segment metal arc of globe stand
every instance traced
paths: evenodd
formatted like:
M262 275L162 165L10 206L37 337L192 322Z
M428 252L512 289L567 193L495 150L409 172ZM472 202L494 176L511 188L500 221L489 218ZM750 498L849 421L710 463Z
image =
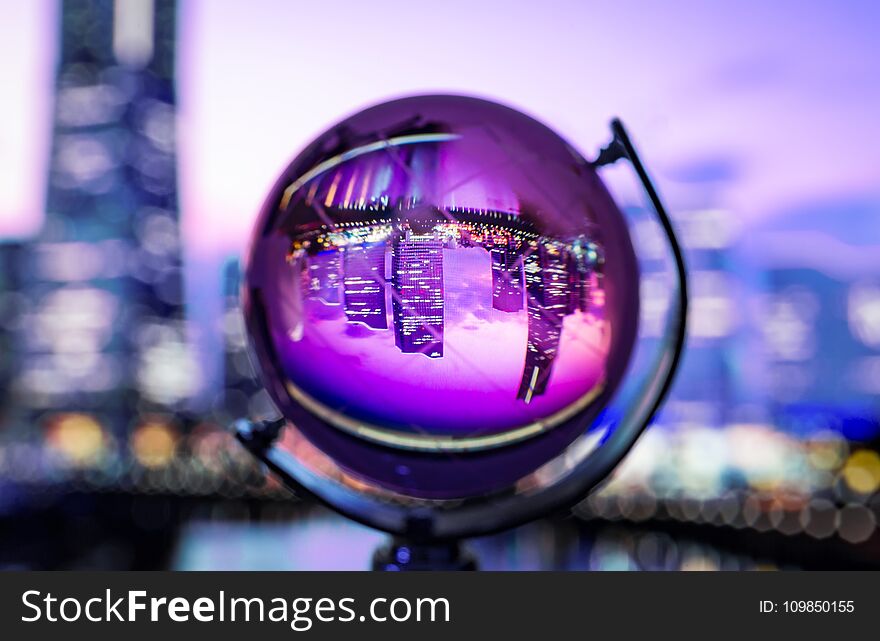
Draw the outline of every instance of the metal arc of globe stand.
M640 404L643 414L644 429L652 419L664 400L671 386L685 346L687 329L688 295L687 273L683 252L666 209L644 166L621 120L615 117L610 123L614 139L599 154L593 165L599 167L614 163L618 160L624 158L630 161L648 197L669 242L677 278L678 296L675 315L666 333L666 348L659 357L656 371L652 379L645 386L644 396L648 404Z
M675 267L678 290L674 313L666 331L664 348L658 356L654 372L643 385L637 400L618 423L629 425L636 435L647 427L668 393L684 349L688 303L688 292L685 261L670 218L622 122L615 118L610 125L614 137L591 164L596 168L613 164L622 159L630 162L648 197L667 238ZM473 570L477 568L476 560L460 546L461 537L445 537L436 541L427 536L411 533L392 532L390 541L376 550L372 562L373 570ZM283 456L278 455L274 444L286 422L284 418L257 422L240 418L233 427L237 438L250 452L273 472L280 476L288 487L301 496L310 497L366 525L374 525L343 510L311 491L286 468ZM546 514L574 504L601 479L570 478L544 498L543 510ZM618 448L610 451L604 463L608 472L623 458L628 448ZM485 528L484 534L505 529L515 520L507 514L496 519L501 525ZM499 513L510 512L510 506L506 506Z

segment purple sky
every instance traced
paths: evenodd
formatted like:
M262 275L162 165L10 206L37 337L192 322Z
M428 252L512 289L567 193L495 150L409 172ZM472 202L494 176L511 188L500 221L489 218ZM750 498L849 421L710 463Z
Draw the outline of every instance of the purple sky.
M188 263L188 297L198 322L207 328L218 312L212 292L219 289L220 260L242 250L260 203L283 166L319 131L363 105L410 92L445 91L472 93L501 100L545 120L589 155L606 138L608 117L619 114L627 122L672 209L717 208L747 225L816 201L856 200L880 205L880 58L876 36L880 3L864 0L841 3L743 0L727 2L557 2L452 0L442 3L377 0L365 2L189 0L182 3L179 60L181 202ZM0 1L0 236L23 236L38 228L43 215L56 9L54 0ZM217 351L206 338L205 353Z
M876 3L757 2L555 2L552 9L533 2L449 2L419 5L408 2L255 2L203 1L185 3L181 69L184 134L184 204L192 240L202 249L239 249L258 205L281 168L314 134L359 107L392 96L414 92L449 91L474 93L498 98L546 120L588 153L607 138L607 121L614 113L625 118L673 205L701 206L691 181L717 182L719 205L750 221L812 198L879 192L880 134L866 130L880 111L880 56L875 40L880 8ZM867 134L873 142L841 154L832 151ZM201 220L223 221L204 229Z

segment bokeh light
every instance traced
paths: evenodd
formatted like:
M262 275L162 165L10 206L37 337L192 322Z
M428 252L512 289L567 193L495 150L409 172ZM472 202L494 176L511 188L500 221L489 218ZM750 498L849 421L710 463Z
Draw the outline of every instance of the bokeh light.
M79 467L89 467L99 465L108 445L108 438L101 426L94 418L86 414L67 414L54 417L48 423L46 440L49 446L58 452L73 465Z
M138 463L148 468L160 468L169 465L173 460L177 446L178 437L173 427L168 423L159 419L152 419L135 429L132 435L131 448L134 456Z

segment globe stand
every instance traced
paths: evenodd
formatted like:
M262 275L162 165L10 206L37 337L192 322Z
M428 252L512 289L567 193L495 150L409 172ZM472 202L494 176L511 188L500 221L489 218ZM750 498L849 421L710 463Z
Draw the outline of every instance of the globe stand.
M378 548L374 553L372 560L372 570L377 571L474 571L478 567L476 558L457 541L445 543L427 543L413 542L403 538L393 537L390 541Z
M377 548L373 555L371 567L376 571L421 571L434 570L457 571L472 571L477 569L476 558L468 551L463 549L459 541L429 542L394 536L386 543ZM283 419L254 422L246 419L237 420L234 426L236 438L262 463L273 469L270 453L274 443L286 423ZM298 494L312 495L304 487L293 487ZM295 482L289 475L281 473L289 487Z
M564 464L564 474L542 476L527 495L511 484L489 495L475 490L463 502L445 510L423 509L382 499L383 478L365 481L367 488L354 487L342 478L325 479L296 449L297 441L277 440L286 421L238 422L237 437L249 451L298 495L311 496L355 521L397 534L375 552L372 567L377 570L476 569L476 562L457 543L462 537L479 536L504 529L575 504L619 463L637 436L649 424L669 390L684 347L688 301L685 263L672 223L622 123L615 119L611 124L613 139L590 164L594 169L626 160L633 166L668 241L678 286L677 300L669 302L668 321L653 363L621 399L621 414L602 428L607 430L599 448L593 437L602 435L590 426L552 460ZM252 260L243 297L248 330L270 392L291 422L321 429L332 424L347 425L346 416L315 403L293 398L279 375L282 371L269 322L270 304L278 306L287 296L274 267L289 259L291 238L281 233L291 221L290 201L305 183L292 179L316 168L337 167L373 147L348 137L348 120L322 136L288 168L266 201L249 256ZM403 99L351 117L372 132L365 141L385 145L452 139L471 127L457 109L473 106L474 114L496 119L509 130L494 144L498 153L505 151L505 141L515 136L522 123L500 106L461 97L432 96ZM376 454L373 446L353 439L344 460L348 466L359 468L360 457L368 459ZM562 149L560 163L581 162L576 152L549 136L546 149ZM420 108L433 115L419 130L401 125L400 114L413 113L416 121L425 120ZM436 466L425 465L418 477L445 486ZM485 475L497 474L500 466L508 476L510 458L494 457L495 468L487 466ZM545 455L551 455L571 433L558 431L557 442L543 442ZM603 200L609 222L623 215L609 197ZM623 375L629 352L619 351L614 373ZM634 333L637 318L632 314L624 329ZM566 425L574 429L587 428L570 417ZM618 244L622 257L629 255L625 239ZM529 462L521 471L530 474L536 469ZM421 465L420 457L399 457ZM637 273L636 266L623 266L627 273ZM488 459L484 458L470 465L471 470ZM324 225L336 223L323 214ZM410 467L399 464L387 472ZM627 290L637 297L637 287ZM326 454L333 459L333 446ZM502 172L498 180L510 178ZM359 152L350 158L344 153ZM427 493L431 488L415 488Z

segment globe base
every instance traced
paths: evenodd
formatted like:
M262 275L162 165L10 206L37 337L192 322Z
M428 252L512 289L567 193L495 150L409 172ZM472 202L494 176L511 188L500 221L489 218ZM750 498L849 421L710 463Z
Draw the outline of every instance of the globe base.
M457 541L433 544L409 541L403 538L394 537L375 551L372 561L372 570L377 571L474 571L478 569L477 558Z

